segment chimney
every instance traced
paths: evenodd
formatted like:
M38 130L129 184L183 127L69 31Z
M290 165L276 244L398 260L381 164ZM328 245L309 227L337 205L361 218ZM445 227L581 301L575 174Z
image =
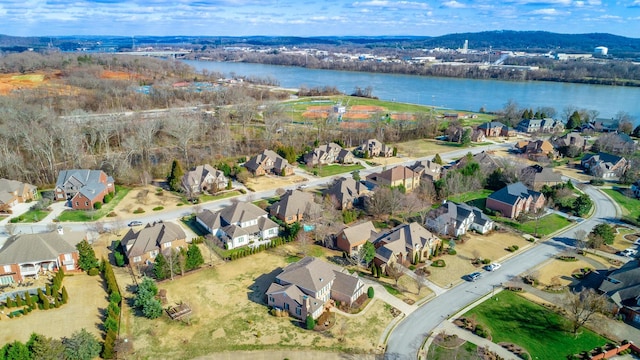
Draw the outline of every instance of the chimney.
M304 295L303 298L303 304L307 312L309 312L310 308L309 297L306 295Z

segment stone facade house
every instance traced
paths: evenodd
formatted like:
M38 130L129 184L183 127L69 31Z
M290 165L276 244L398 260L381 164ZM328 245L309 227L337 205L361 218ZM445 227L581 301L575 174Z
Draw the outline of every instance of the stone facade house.
M562 174L553 170L552 168L544 168L539 165L533 165L524 168L520 171L519 178L526 186L534 190L539 191L544 185L553 186L564 182L562 179Z
M266 292L267 304L271 307L286 311L292 316L300 320L305 320L309 315L316 320L323 313L324 309L332 306L333 301L339 301L350 306L360 297L365 294L365 285L357 275L353 275L344 269L315 257L305 257L299 261L286 266L271 285Z
M269 218L267 212L252 203L238 202L221 210L214 212L210 210L206 209L196 215L196 221L212 234L224 242L227 249L232 249L244 246L257 246L269 242L278 235L279 226Z
M463 203L458 204L447 200L444 204L428 213L425 224L427 228L441 235L456 237L466 234L467 231L472 230L482 234L486 234L494 228L494 222L477 207L473 207Z
M7 212L15 205L19 203L23 203L37 199L38 197L37 187L23 182L1 178L0 181L0 212Z
M283 158L273 151L271 150L264 150L263 152L253 157L243 165L255 176L260 176L269 174L281 176L293 175L294 170L287 160Z
M392 229L378 234L370 239L376 249L376 254L374 260L375 265L381 267L383 271L386 271L386 266L396 263L403 265L426 259L434 253L441 240L417 222L399 225Z
M423 179L431 181L436 181L440 179L443 171L443 166L434 162L433 160L423 160L418 162L408 167L415 172Z
M349 226L342 229L336 236L336 242L337 248L351 256L357 255L363 245L373 236L378 233L377 232L371 221L368 221L357 225Z
M583 157L581 161L581 165L585 170L585 172L595 177L604 178L613 178L622 176L629 166L629 162L623 157L602 152L597 154L588 154Z
M357 150L362 153L368 152L370 157L389 157L393 156L393 148L383 143L376 139L369 139L359 146Z
M505 125L500 122L493 121L478 125L477 129L484 133L485 137L492 137L509 136L509 128Z
M562 132L565 128L564 124L560 120L556 120L551 118L547 118L543 119L523 119L516 127L517 130L526 133L536 133L540 132L545 133Z
M539 157L549 158L553 159L557 157L557 152L554 147L549 141L545 140L534 140L530 141L523 141L516 143L515 147L516 151L526 155L530 159L534 160Z
M115 193L115 187L113 178L109 176L101 170L97 170L75 169L76 170L64 170L59 173L56 183L55 190L55 200L61 200L68 201L70 206L76 210L92 210L97 202L104 203L104 197L109 193Z
M409 168L402 165L400 165L378 173L369 174L366 178L368 181L378 186L384 186L397 187L402 186L409 192L419 187L420 185L420 175Z
M353 206L361 203L363 199L369 192L368 188L360 181L356 181L352 178L347 178L343 177L334 181L323 193L324 196L328 196L336 202L341 210L354 208Z
M228 183L228 179L225 177L223 172L214 168L208 164L197 166L195 169L188 172L183 176L181 183L184 190L187 194L199 194L207 192L212 193L225 189Z
M637 326L640 325L640 267L637 259L628 262L618 269L608 272L598 288L598 291L608 297L614 304L618 313L624 316L627 321Z
M564 147L568 147L572 146L575 147L581 151L585 151L587 146L587 140L578 133L576 132L571 132L551 140L553 144L558 150Z
M171 249L176 250L187 246L186 235L183 229L177 224L170 222L156 222L158 223L148 224L142 229L138 231L131 229L124 236L121 243L127 257L130 265L151 265L159 253L166 253Z
M312 151L304 155L304 161L307 166L312 166L332 164L336 163L345 164L350 164L355 161L355 157L351 151L344 149L339 145L335 143L328 143L330 144L323 145L316 148Z
M502 216L513 219L517 218L520 214L530 212L536 212L544 208L545 203L545 199L544 195L536 191L528 189L521 181L507 186L489 195L486 201L486 208L500 212Z
M311 193L298 190L287 190L281 197L279 201L276 202L269 207L270 214L288 224L301 221L314 209L315 204L313 194Z
M56 271L63 268L66 273L78 270L79 253L75 246L85 238L86 234L78 232L65 232L61 227L56 231L47 233L21 234L11 236L0 250L0 285L24 282L29 277L37 278L47 271Z

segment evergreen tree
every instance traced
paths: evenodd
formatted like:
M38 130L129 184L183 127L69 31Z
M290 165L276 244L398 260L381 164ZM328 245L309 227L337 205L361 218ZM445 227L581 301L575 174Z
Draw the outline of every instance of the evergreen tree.
M433 162L440 165L443 165L444 163L440 155L439 154L438 152L434 157Z
M79 252L79 260L78 265L81 270L87 271L93 268L97 268L99 265L98 259L96 258L94 249L92 247L86 240L82 240L81 242L76 245L76 247Z
M307 330L312 330L315 328L316 322L311 315L308 315L306 319L306 326Z
M7 344L1 349L5 351L0 351L0 355L4 355L1 359L14 360L31 360L30 353L28 347L24 344L16 340L12 343ZM1 353L4 352L4 354Z
M154 262L153 269L154 274L157 280L164 280L170 276L170 272L169 265L165 256L160 252L156 257Z
M64 359L64 347L61 340L49 338L39 334L32 333L26 345L31 355L31 360L53 360Z
M141 310L145 317L153 319L162 315L162 305L155 297L158 291L156 284L152 279L145 277L139 285L134 301L134 305Z
M62 290L62 303L65 304L67 303L68 299L68 295L65 287L63 285Z
M173 160L172 164L171 171L167 179L169 187L172 191L181 191L181 183L184 172L178 160Z
M192 243L188 247L186 259L186 264L185 266L186 270L191 270L199 267L204 264L204 260L201 252L198 246Z
M101 348L100 342L98 340L93 334L89 333L86 329L82 328L81 330L73 333L71 337L62 339L65 349L64 353L67 360L90 360L96 358L100 354Z

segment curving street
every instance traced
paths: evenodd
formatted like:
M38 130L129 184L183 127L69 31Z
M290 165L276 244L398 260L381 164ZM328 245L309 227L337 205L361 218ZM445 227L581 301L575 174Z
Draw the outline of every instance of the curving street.
M590 232L594 226L600 223L616 221L618 216L615 204L599 190L587 185L583 190L594 201L595 211L592 217L579 223L575 226L559 233L549 240L539 243L527 250L503 262L500 271L490 273L484 272L482 277L474 282L466 282L449 290L423 305L405 318L390 334L384 359L416 359L419 350L429 333L447 318L487 294L493 291L494 286L508 281L513 277L535 267L572 246L575 232L579 230Z

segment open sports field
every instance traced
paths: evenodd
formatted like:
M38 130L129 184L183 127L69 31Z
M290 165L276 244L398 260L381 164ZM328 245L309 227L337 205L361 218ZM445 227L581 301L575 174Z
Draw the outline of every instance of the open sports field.
M45 82L45 74L24 74L20 75L16 74L2 74L0 77L0 95L6 95L10 94L13 90L27 89L31 89L37 87L41 85Z

